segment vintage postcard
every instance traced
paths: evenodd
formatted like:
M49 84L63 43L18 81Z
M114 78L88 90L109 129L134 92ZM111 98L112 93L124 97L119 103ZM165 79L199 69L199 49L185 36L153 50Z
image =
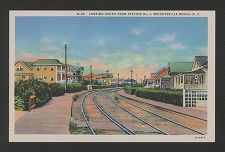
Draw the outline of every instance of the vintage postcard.
M10 87L9 102L9 142L215 142L215 11L162 11L51 11L15 11L11 10L9 21L9 41L10 45L9 72L9 83Z

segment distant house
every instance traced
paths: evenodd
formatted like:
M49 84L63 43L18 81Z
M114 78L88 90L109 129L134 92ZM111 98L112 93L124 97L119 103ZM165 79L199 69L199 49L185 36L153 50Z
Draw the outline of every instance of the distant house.
M56 83L54 82L62 83L62 80L65 80L65 66L57 59L40 59L33 63L33 70L34 78L40 81L43 81L49 83Z
M134 79L131 80L129 77L128 79L124 80L123 84L124 83L126 85L130 85L132 81L132 84L136 84L136 80Z
M168 67L164 67L158 71L157 74L156 79L156 83L159 87L159 88L163 89L170 88L170 78L171 78L168 74L169 69Z
M168 67L164 67L158 71L154 73L151 73L151 77L147 79L147 85L144 87L151 88L157 88L155 87L163 89L170 88L170 78L171 78L168 74L169 69Z
M33 62L29 62L19 61L15 63L15 81L21 80L34 79L32 78L39 80L37 81L41 81L49 83L65 83L67 77L67 83L70 83L82 81L82 77L84 69L83 67L75 67L69 64L67 64L67 71L65 64L61 63L58 59L38 59L37 61Z
M103 73L101 74L102 78L106 84L106 85L111 86L113 77L113 74L111 73Z
M17 61L15 64L15 81L24 80L32 79L34 77L33 72L33 62L27 62L21 61Z
M96 80L99 84L104 84L104 80L103 80L101 75L99 74L91 73L93 74L90 73L88 74L83 76L83 81L87 81L91 82L91 78L92 79L92 83L93 85Z
M84 79L83 78L84 67L76 66L74 66L72 72L73 70L73 77L75 82L80 82Z
M146 81L145 88L153 88L158 87L156 84L156 77L152 76L150 78L146 79L147 83Z

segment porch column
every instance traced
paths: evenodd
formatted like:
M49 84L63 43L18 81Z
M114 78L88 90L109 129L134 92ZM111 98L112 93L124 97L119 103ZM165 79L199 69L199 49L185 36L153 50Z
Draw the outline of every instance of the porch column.
M159 78L159 85L161 89L162 87L161 82L162 82L161 78Z
M60 81L62 84L62 66L61 64L61 69L60 76L61 74Z
M183 89L183 107L185 107L185 101L186 103L185 98L185 89Z
M184 79L185 74L181 75L184 77L182 77L183 81L183 88L185 88L185 84Z
M173 81L174 85L174 89L176 86L176 76L174 76L174 83Z

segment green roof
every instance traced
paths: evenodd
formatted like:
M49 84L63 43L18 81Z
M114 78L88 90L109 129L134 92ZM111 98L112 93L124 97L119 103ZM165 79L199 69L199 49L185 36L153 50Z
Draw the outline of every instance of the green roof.
M62 63L57 59L41 59L37 60L37 61L32 64L34 65L62 65Z
M194 63L190 62L170 62L169 65L169 73L175 73L190 72L192 69L192 64Z
M31 69L33 69L33 63L35 62L24 62L24 64L25 64Z

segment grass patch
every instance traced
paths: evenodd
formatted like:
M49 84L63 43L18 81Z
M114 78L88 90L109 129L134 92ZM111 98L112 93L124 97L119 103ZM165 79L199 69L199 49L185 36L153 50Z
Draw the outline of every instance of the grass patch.
M71 122L70 120L69 127L70 134L91 134L91 130L90 132L89 128L85 127L77 127L77 124L75 122Z
M79 99L79 95L74 95L72 98L74 102L78 100Z

